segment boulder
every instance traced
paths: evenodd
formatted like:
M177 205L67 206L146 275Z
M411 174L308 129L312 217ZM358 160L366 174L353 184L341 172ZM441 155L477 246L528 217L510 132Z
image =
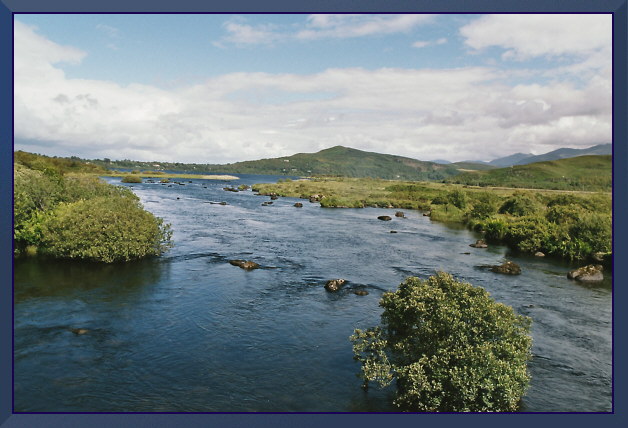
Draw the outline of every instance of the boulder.
M496 265L491 267L491 271L496 273L500 273L510 275L517 275L521 274L521 270L520 266L512 262L508 261L500 265Z
M271 200L277 200L278 198L278 196L276 195L272 195L270 196Z
M488 246L484 240L477 240L476 243L472 244L470 244L471 247L478 248L488 248Z
M251 261L239 260L230 260L229 263L235 266L237 266L243 269L248 270L256 269L260 267L257 263Z
M354 293L355 294L359 296L364 296L369 294L368 291L361 289L357 289L359 290L355 290Z
M545 254L539 251L540 252L536 252L534 255L537 257L545 257Z
M314 194L309 197L309 200L311 203L318 202L322 199L323 196L319 194Z
M397 217L404 218L405 216L404 212L399 211L395 213L396 218Z
M431 215L431 211L426 211L428 212L424 212L423 215L424 216L429 216Z
M603 269L602 265L588 265L569 272L568 271L567 278L585 282L595 282L603 280Z
M377 218L380 220L385 221L389 221L393 219L389 216L383 215L385 216L378 216Z
M298 202L294 204L294 207L300 208L303 207L303 204L299 202Z
M335 292L339 290L342 285L347 281L343 279L335 279L327 281L324 287L327 291L331 292Z

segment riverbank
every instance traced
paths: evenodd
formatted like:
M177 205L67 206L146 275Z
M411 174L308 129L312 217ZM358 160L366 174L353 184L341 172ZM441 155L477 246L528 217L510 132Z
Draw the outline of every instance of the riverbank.
M282 180L274 184L257 184L253 190L266 195L274 194L305 199L320 203L321 207L332 208L352 208L377 207L421 210L433 220L461 223L474 230L483 232L487 240L497 243L504 243L524 253L551 255L573 260L610 261L612 226L612 195L607 192L584 192L538 189L488 188L446 183L394 181L375 179L332 178L316 178L307 180Z
M169 173L158 171L147 171L135 173L110 171L105 174L93 174L95 175L111 177L124 177L129 175L144 179L144 178L149 179L192 179L215 180L221 180L226 181L239 180L239 177L231 175L225 175L209 174L211 175L193 174Z

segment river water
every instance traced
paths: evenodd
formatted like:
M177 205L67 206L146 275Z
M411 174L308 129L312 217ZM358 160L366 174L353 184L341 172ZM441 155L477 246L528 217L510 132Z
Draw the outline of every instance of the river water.
M349 337L355 329L378 325L381 312L378 302L384 291L393 291L407 276L427 277L441 270L488 290L495 299L532 318L533 358L529 365L532 381L521 410L527 412L606 412L612 410L612 294L610 273L602 284L584 285L566 279L566 273L573 265L540 258L515 256L499 245L477 250L468 246L480 236L463 228L437 223L415 211L405 211L406 218L394 218L395 209L326 209L304 200L302 209L293 206L297 199L281 198L268 207L260 205L270 199L247 191L235 193L222 190L225 185L275 181L279 177L243 175L237 182L185 180L185 185L135 184L131 186L148 210L172 224L175 247L161 258L108 266L96 264L29 259L15 261L14 296L14 403L16 412L392 412L392 389L370 388L367 394L360 389L359 364L353 361ZM482 269L478 265L499 264L508 258L523 267L521 276L504 276ZM327 293L323 287L327 279L344 278L349 282L339 293ZM263 267L249 272L227 263L232 259L254 260ZM368 290L366 297L353 294L355 288ZM392 221L379 221L378 215L391 215ZM73 334L75 328L88 329L87 334ZM109 178L109 182L119 184L119 179Z

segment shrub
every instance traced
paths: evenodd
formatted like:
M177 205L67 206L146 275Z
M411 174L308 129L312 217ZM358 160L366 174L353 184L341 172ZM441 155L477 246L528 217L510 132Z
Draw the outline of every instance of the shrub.
M440 273L424 281L411 277L401 284L396 292L384 294L380 302L383 309L382 326L362 331L357 328L351 337L355 358L362 363L361 377L366 388L369 381L376 381L383 387L396 381L397 393L394 403L403 410L460 412L475 411L516 411L529 382L527 363L531 356L530 318L515 314L511 307L495 302L484 289L456 281L450 274Z
M500 207L499 212L503 214L510 214L514 216L522 216L531 215L537 213L540 209L540 204L531 198L531 197L524 194L519 194L515 193L512 197L505 201L503 205Z
M466 192L457 189L448 193L447 198L448 202L449 202L456 207L463 210L466 208L468 200Z
M142 178L138 176L128 175L127 175L123 177L121 181L124 183L142 183Z
M171 246L169 225L164 225L162 221L143 209L137 199L123 196L101 197L69 203L60 204L43 224L41 246L44 253L61 258L74 258L105 262L128 261L148 256L159 255Z
M497 213L498 206L498 202L499 198L492 194L488 193L482 193L476 196L476 200L473 204L473 207L469 213L470 218L477 219L485 219Z

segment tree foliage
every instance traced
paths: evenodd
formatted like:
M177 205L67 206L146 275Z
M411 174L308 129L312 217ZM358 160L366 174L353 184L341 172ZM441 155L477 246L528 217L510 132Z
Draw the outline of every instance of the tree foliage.
M70 175L66 169L58 168L53 158L22 155L17 158L25 158L27 165L18 162L14 164L14 237L16 256L33 250L56 257L85 259L104 262L125 261L152 255L159 255L170 246L171 233L167 225L142 208L138 198L126 187L110 185L95 177L82 174ZM80 169L80 165L71 165L76 169Z
M384 387L396 381L397 393L394 403L403 410L449 412L516 411L529 383L527 363L531 356L530 318L515 314L511 307L495 302L484 289L456 281L450 274L440 273L425 280L411 277L401 284L396 292L384 294L379 304L383 307L382 326L363 330L356 329L351 337L355 357L362 365L361 376L366 387L371 380Z

